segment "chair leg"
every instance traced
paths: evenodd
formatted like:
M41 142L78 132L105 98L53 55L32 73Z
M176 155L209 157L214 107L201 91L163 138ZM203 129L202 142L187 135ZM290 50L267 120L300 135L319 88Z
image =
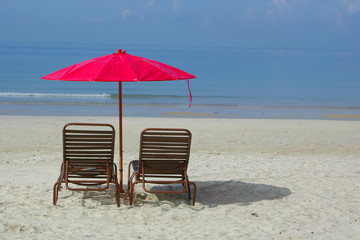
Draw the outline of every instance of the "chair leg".
M53 205L56 205L58 200L58 193L62 183L63 183L63 171L64 171L63 167L63 163L62 162L60 169L60 174L55 184L54 183L53 192Z
M193 185L193 193L192 202L192 206L195 206L196 190L196 184L194 182L190 182L189 180L189 184L192 185ZM190 185L189 188L190 190Z
M116 186L116 196L117 206L120 207L120 186Z
M185 177L185 182L187 187L187 191L188 195L189 203L191 203L191 189L190 185L193 185L193 189L192 206L196 205L195 204L196 190L196 186L194 182L189 181L189 179L186 173L186 171L184 175Z
M53 205L56 205L57 204L58 196L59 188L61 184L61 182L57 182L54 184L53 191Z
M136 183L131 183L133 182L129 183L128 188L129 186L129 205L131 206L133 202L133 194L134 184Z
M185 181L185 177L183 173L182 175L182 181L184 181ZM183 182L182 185L185 189L185 183Z
M118 207L120 207L120 186L117 181L117 179L113 179L115 180L110 181L115 184L116 190L116 202Z
M189 204L191 201L191 190L189 182L189 180L186 185L187 185L187 189Z
M135 184L140 183L140 182L135 179L135 180L133 183L132 180L130 185L129 200L129 205L131 206L133 204L134 198L134 192Z

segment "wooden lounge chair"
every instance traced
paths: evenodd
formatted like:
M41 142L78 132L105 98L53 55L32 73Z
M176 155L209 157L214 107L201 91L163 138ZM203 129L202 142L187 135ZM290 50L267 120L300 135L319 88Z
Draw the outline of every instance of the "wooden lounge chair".
M140 145L139 160L132 161L129 165L128 174L129 203L132 205L133 197L134 185L138 183L142 183L143 188L146 192L153 193L188 193L189 201L191 200L191 192L190 185L193 185L193 190L192 205L195 205L196 187L195 183L189 181L187 173L190 152L191 138L191 134L189 130L183 129L148 128L142 131L140 141ZM181 184L184 189L163 191L159 190L151 190L146 187L146 183L153 184ZM134 168L132 173L130 176L131 168Z
M113 126L109 124L97 124L75 123L69 123L63 127L63 162L61 166L60 175L57 181L54 185L53 194L53 204L56 205L58 198L58 193L62 183L65 183L66 189L77 191L102 191L107 190L111 182L116 185L116 197L117 205L120 206L120 188L118 183L116 166L113 161L114 153L115 130Z

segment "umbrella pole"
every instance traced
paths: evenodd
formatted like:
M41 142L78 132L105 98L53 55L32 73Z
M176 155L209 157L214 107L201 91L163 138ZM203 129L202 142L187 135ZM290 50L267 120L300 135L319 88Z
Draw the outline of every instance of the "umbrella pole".
M122 82L119 82L119 121L119 147L120 145L119 152L119 166L120 188L120 192L123 192L123 150L122 131Z

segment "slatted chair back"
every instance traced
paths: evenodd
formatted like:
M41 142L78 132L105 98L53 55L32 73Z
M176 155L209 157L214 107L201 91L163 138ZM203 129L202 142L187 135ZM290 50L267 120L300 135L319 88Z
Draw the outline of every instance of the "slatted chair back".
M152 193L183 193L187 192L189 200L195 206L196 188L196 184L189 180L187 172L190 154L191 138L192 136L190 131L186 129L151 128L150 128L143 130L140 137L140 147L139 160L135 160L129 163L128 176L129 203L132 204L133 200L134 186L139 183L141 183L145 192ZM182 186L182 189L162 189L148 188L146 184L159 184L163 185L172 184L176 184ZM193 188L193 193L191 198L191 185ZM131 167L133 171L131 175Z
M176 178L180 177L184 180L184 169L186 169L189 161L191 141L191 132L186 129L177 129L155 128L148 128L141 132L139 159L139 167L143 167L142 171L138 171L138 180L142 177L147 177Z
M108 188L110 182L116 173L116 168L113 162L114 154L115 130L113 126L109 124L92 124L72 123L66 125L63 130L63 151L65 179L66 187L71 190L103 190ZM73 188L73 184L78 185ZM79 185L85 186L87 187L79 187ZM106 186L100 186L104 184Z

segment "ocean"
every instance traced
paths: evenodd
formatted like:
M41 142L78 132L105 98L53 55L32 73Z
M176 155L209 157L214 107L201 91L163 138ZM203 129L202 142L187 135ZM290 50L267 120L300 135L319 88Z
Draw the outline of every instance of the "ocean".
M190 87L193 98L191 108L187 83L183 80L175 81L123 83L123 116L162 117L240 118L319 119L337 119L360 120L360 49L262 49L219 46L177 46L118 44L5 42L0 42L0 115L99 116L118 116L118 83L52 81L39 78L60 69L85 60L109 54L121 49L125 50L130 54L156 60L179 68L198 77L190 80Z

